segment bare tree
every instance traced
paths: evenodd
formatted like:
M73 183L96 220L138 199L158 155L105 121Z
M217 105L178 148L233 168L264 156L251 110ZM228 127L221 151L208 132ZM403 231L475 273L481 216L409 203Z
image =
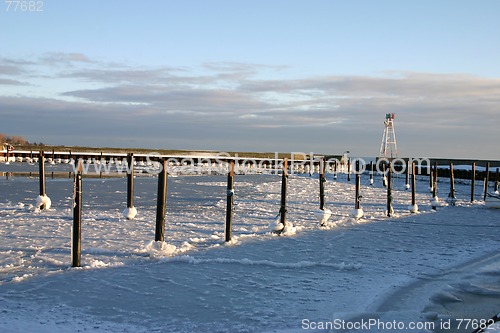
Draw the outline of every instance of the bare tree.
M28 143L28 141L22 136L11 136L10 139L10 143L14 145L24 145Z

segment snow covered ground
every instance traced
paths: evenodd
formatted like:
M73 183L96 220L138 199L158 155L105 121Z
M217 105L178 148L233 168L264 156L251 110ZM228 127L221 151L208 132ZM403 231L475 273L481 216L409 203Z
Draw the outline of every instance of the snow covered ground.
M498 235L500 211L485 208L483 202L469 203L469 184L456 184L458 201L455 207L443 205L449 186L445 179L438 184L442 206L431 211L427 177L417 181L419 214L408 212L411 192L405 190L404 177L394 179L394 217L385 217L386 191L379 176L371 187L367 175L362 176L362 206L365 216L358 221L350 217L354 204L354 176L349 183L341 173L336 181L330 174L326 186L327 206L333 213L326 226L321 228L317 216L319 186L317 176L289 176L288 219L297 228L294 235L278 236L268 231L279 211L281 177L274 175L237 175L235 181L234 241L224 244L224 228L226 200L226 176L171 176L168 181L166 240L164 244L154 243L156 192L156 177L136 177L135 206L139 212L134 220L126 220L122 215L126 204L126 179L83 179L82 268L70 268L70 239L72 220L72 179L47 179L47 194L53 203L49 211L35 211L39 179L13 177L0 179L0 332L313 332L324 331L391 332L472 332L473 321L465 322L457 319L487 319L500 312L500 243ZM382 324L397 321L404 329L384 327L332 330L327 325L340 324L344 320L344 328L365 322ZM26 168L26 164L12 163L0 172ZM459 330L447 329L447 322L461 326ZM428 326L411 329L411 323ZM476 190L480 199L482 183Z

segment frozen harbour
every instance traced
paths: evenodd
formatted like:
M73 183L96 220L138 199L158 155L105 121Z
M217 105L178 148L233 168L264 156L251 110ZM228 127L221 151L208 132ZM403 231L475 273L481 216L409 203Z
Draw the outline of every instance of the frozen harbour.
M72 222L72 179L47 179L47 194L53 203L48 211L35 211L39 179L14 178L0 179L0 332L328 332L321 325L342 320L352 323L368 320L428 325L418 329L373 329L369 332L473 332L471 326L454 330L441 327L450 320L457 325L457 319L487 319L500 312L500 243L498 235L500 211L485 208L483 202L469 203L469 184L456 184L458 202L453 208L441 200L437 211L431 210L427 178L417 181L419 214L411 214L408 209L411 193L405 190L404 178L394 178L394 217L385 217L386 189L382 187L380 176L371 187L367 175L362 176L362 206L364 215L359 221L350 217L354 206L354 181L348 182L342 174L335 181L330 174L326 186L327 206L333 213L323 228L315 215L318 208L318 176L289 176L287 220L295 226L295 235L278 236L268 231L279 210L281 178L275 175L238 175L235 179L235 209L233 219L233 242L224 244L226 181L225 176L179 176L168 179L167 220L164 244L154 243L156 192L156 177L137 177L135 196L137 215L133 221L122 216L126 203L126 179L83 179L82 268L70 268L70 233ZM439 183L439 198L446 198L449 187L446 179ZM20 167L13 163L8 168Z

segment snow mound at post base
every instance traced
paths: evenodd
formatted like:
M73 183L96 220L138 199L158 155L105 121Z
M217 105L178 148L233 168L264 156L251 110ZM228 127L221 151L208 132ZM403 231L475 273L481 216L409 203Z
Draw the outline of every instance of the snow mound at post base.
M445 202L452 206L455 206L457 201L457 199L455 198L447 197L445 201L447 201Z
M179 254L187 252L193 250L193 245L186 241L181 244L181 246L177 246L168 243L164 241L146 241L141 247L138 253L148 254L150 258L155 259L161 259L173 257L177 256Z
M314 214L320 223L320 225L325 225L331 216L332 215L332 211L329 209L325 208L324 210L318 210L314 211Z
M355 219L357 220L361 218L362 216L363 218L364 213L362 208L358 208L360 209L355 209L351 211L350 216Z
M408 207L408 210L412 213L418 213L419 209L417 204L413 205L409 205Z
M293 224L287 221L285 221L285 226L281 223L279 218L278 218L274 220L269 224L269 228L271 232L276 233L280 235L288 236L296 234L297 229L296 228Z
M430 201L432 207L438 207L440 203L439 199L436 195L436 197L433 197Z
M385 209L384 213L387 217L391 216L389 217L394 217L395 212L392 206L391 205L390 211L386 210Z
M296 228L293 224L287 221L286 222L281 234L287 236L293 235L296 234L297 229Z
M280 219L279 218L275 218L277 219L272 220L269 225L269 230L272 232L278 232L282 230L284 226L282 225L284 224L280 223Z
M135 207L132 207L124 209L123 214L123 215L126 219L130 220L134 219L137 214L137 211Z
M45 205L44 206L45 209L50 209L51 205L51 199L46 195L39 195L37 198L36 205L36 209L39 210L40 210L41 206Z
M152 241L147 243L144 247L145 252L149 253L150 257L153 258L158 258L175 255L177 251L177 247L171 244L169 244L163 241Z

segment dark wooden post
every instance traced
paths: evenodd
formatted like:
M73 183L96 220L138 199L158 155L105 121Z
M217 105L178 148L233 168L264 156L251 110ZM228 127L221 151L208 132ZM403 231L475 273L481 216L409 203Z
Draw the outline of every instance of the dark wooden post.
M43 150L39 152L39 193L42 197L46 195L46 191L45 172L45 161L44 152ZM41 210L45 209L45 204L42 204L39 209Z
M412 213L416 204L416 179L415 168L415 164L413 161L411 166L412 170L411 175L411 180L412 198L411 202L412 208ZM416 212L415 210L414 212Z
M99 170L99 178L102 178L102 173L103 175L102 168L103 158L103 154L101 151L100 155L99 168L100 172ZM95 160L94 163L96 162Z
M434 167L433 185L433 197L437 197L438 185L438 166L437 162L435 162Z
M127 208L133 208L134 206L134 162L133 153L128 153L127 156L127 161L129 169L130 172L127 175Z
M486 201L486 199L488 192L489 178L490 164L489 161L486 165L486 168L484 182L484 190L483 201Z
M72 262L72 267L81 267L81 220L82 198L82 178L81 163L77 173L75 173L74 180L74 195L73 216L72 239L72 246L71 250Z
M471 203L474 202L475 192L475 186L476 168L476 163L474 162L472 163L471 180Z
M334 179L337 179L337 160L335 160L334 163Z
M55 162L55 151L56 150L52 149L52 162L56 163Z
M359 160L356 160L355 171L356 169L356 175L355 194L355 209L357 210L361 208L360 203L361 198L360 193L360 183L359 164Z
M167 192L167 160L162 158L162 169L158 176L157 199L156 225L155 232L155 241L164 241L165 223L166 208Z
M431 209L433 210L437 210L437 206L438 200L437 195L438 185L437 187L438 177L438 170L437 163L436 161L432 172L433 174L432 196L432 205Z
M386 187L387 185L387 172L386 170L387 166L385 162L383 163L382 164L383 180L383 186Z
M432 166L429 164L427 167L429 171L429 190L432 194L433 193L434 179L434 174Z
M500 171L499 173L500 169L498 168L496 168L495 179L494 188L494 192L498 192L499 188L500 176Z
M405 177L405 188L406 190L410 189L410 182L409 178L410 168L410 164L409 158L406 162Z
M456 197L455 194L454 175L454 170L453 163L450 163L450 191L448 196L450 204L453 206L455 206Z
M351 167L351 161L349 157L347 160L347 180L350 181Z
M394 212L392 205L393 200L392 191L392 169L390 166L387 173L387 178L388 182L387 187L387 216L390 217L393 215L393 210Z
M287 173L288 165L288 159L285 158L283 164L282 178L281 195L280 216L280 222L284 227L286 223L287 203L287 192L288 172Z
M325 206L325 185L326 181L325 172L325 168L324 159L323 159L321 164L320 165L319 182L320 202L320 210L324 210Z
M370 161L370 170L369 174L370 178L370 185L373 185L374 181L373 176L373 161Z
M232 217L234 201L234 168L235 162L231 161L230 165L230 169L228 174L227 185L227 201L226 214L225 237L225 241L227 242L231 241L232 237Z

